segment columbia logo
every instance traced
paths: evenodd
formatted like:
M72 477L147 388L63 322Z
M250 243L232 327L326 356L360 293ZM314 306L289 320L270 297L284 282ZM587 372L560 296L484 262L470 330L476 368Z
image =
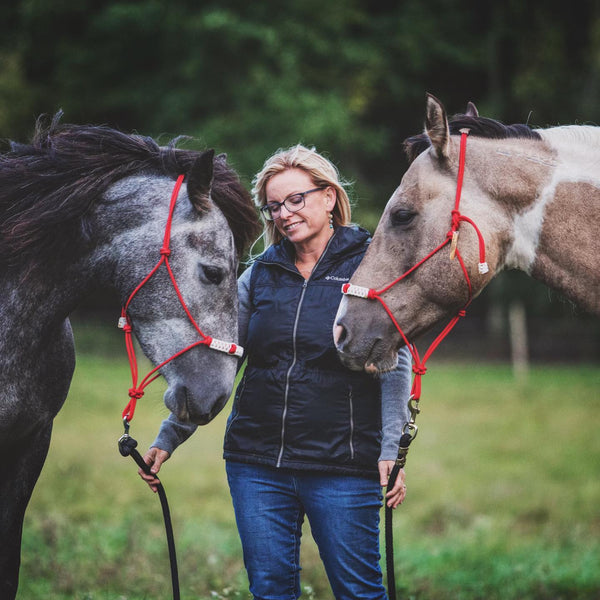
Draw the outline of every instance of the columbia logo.
M343 278L345 277L338 277L333 275L329 275L325 277L326 280L330 280L340 282L345 282L349 281L349 277Z

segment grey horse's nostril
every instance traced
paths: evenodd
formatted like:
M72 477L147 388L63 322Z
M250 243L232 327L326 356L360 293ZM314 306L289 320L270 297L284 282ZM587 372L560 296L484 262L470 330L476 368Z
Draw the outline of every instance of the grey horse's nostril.
M343 344L347 337L347 330L343 325L337 324L334 328L334 339L335 343L339 346Z

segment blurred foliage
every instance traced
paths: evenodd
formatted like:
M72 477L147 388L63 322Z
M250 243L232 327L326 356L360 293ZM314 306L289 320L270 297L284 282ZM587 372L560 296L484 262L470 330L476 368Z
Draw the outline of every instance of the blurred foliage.
M600 121L600 105L596 100L600 75L600 4L596 1L551 2L511 1L486 5L472 0L409 0L376 4L363 0L248 2L244 0L195 1L191 0L120 1L116 0L18 0L0 8L0 130L2 137L21 138L27 136L37 115L63 108L68 121L102 123L155 136L193 135L201 145L228 152L247 180L276 148L303 141L331 154L347 176L361 183L363 206L379 211L406 168L401 151L401 141L421 128L425 90L437 94L451 112L463 110L468 99L477 103L482 113L502 120L547 124Z
M401 142L422 128L425 91L440 97L450 113L463 111L468 100L476 102L481 114L509 122L527 122L533 126L600 122L600 2L596 0L549 1L511 0L500 3L483 3L472 0L408 0L374 3L364 0L297 1L195 0L15 0L0 6L0 138L22 140L30 135L37 115L64 109L66 122L101 123L167 140L181 134L192 135L194 148L212 147L227 154L247 185L266 157L279 148L301 142L312 145L333 159L346 179L354 182L355 219L373 231L384 205L407 168Z

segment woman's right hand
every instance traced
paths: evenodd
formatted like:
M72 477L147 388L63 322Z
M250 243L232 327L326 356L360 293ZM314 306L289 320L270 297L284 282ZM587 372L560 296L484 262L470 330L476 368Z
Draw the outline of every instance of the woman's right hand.
M153 492L157 492L157 487L160 482L156 475L160 470L162 464L170 457L170 453L157 447L151 447L143 457L143 459L150 468L151 474L146 474L141 468L137 471L141 477L149 486Z

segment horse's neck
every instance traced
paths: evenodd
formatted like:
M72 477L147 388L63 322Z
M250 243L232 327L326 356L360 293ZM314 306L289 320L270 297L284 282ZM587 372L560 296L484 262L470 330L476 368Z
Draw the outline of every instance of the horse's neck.
M600 251L600 188L584 181L574 182L563 181L557 184L551 200L547 203L540 229L535 258L529 271L533 277L560 291L567 297L591 312L600 314L600 272L598 268L598 258Z
M515 217L514 243L513 249L521 245L520 254L521 264L508 265L521 268L550 287L556 289L587 310L600 314L600 271L596 265L600 252L600 153L597 149L600 145L585 143L586 138L600 142L600 135L596 128L583 128L582 132L575 128L558 128L547 132L547 140L556 152L556 163L550 179L537 193L531 205Z
M67 279L54 279L45 275L36 275L32 273L23 277L16 273L6 275L0 278L0 311L2 326L0 330L0 346L11 348L11 353L30 352L38 342L44 344L44 334L55 328L61 329L64 321L79 301L81 293L75 280Z
M28 279L12 279L4 274L0 276L0 438L8 440L13 436L17 438L36 424L50 421L59 410L66 397L75 364L73 338L70 324L66 316L70 302L64 294L65 288L58 281L53 289L50 285L33 280L33 275Z

